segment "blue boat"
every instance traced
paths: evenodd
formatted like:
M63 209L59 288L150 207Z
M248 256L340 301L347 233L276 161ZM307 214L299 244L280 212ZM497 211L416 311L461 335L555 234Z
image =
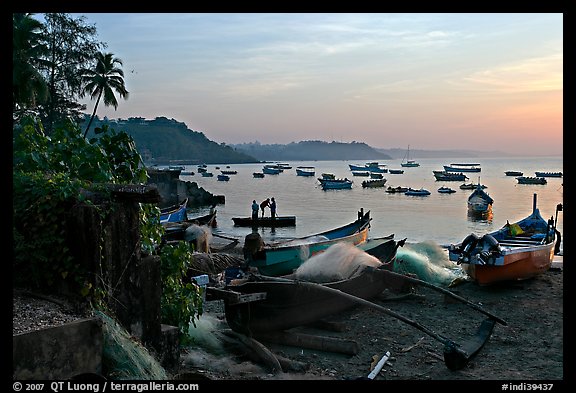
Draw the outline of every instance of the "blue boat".
M187 207L188 199L186 198L179 204L160 209L160 223L175 222L181 222L187 220Z
M332 245L338 242L346 242L351 243L357 246L367 242L371 219L369 211L364 214L362 208L358 213L358 218L353 222L337 228L305 237L292 240L264 245L262 250L254 250L254 252L245 252L244 256L250 266L257 268L260 273L269 276L279 276L291 273L296 269L305 261L316 254L324 251Z
M217 180L220 181L228 181L230 180L230 176L224 174L221 174L217 175Z

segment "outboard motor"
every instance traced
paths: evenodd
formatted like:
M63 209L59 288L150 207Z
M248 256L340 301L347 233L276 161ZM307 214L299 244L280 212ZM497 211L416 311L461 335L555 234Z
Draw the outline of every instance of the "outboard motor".
M468 263L470 259L471 253L476 247L480 239L474 234L469 234L463 241L460 248L460 254L458 258L458 263Z
M486 234L481 238L480 243L482 249L478 257L480 261L484 264L494 263L494 259L501 253L501 249L498 241L492 236L488 234Z

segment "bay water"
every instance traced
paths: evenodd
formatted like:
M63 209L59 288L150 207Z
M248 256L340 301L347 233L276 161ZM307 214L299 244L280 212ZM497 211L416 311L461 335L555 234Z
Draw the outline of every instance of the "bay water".
M430 158L416 159L421 166L402 168L400 159L378 161L389 169L404 169L404 174L385 173L386 187L362 188L362 181L369 178L353 176L348 164L362 165L373 160L337 161L294 161L285 163L292 167L277 175L267 175L263 178L253 178L253 172L262 172L263 164L209 164L207 168L215 177L202 177L195 165L186 166L186 171L192 171L195 175L180 175L181 180L194 182L212 194L225 196L225 203L217 206L217 227L214 233L243 240L254 229L234 226L232 217L250 217L252 200L259 202L274 196L277 203L277 215L296 216L296 226L284 228L258 228L265 241L302 237L331 229L354 221L360 209L369 210L372 219L369 237L379 237L394 234L397 240L406 238L408 243L433 242L443 247L461 241L472 232L479 235L499 229L508 222L513 223L532 213L534 193L537 200L537 207L544 219L557 218L557 228L563 236L563 211L556 212L557 204L563 204L563 178L548 177L546 185L533 185L519 184L514 176L505 176L505 170L521 171L526 176L535 176L535 171L563 172L563 156L549 157ZM479 183L488 186L485 190L494 200L491 217L480 219L467 216L467 199L474 190L463 190L458 187L464 183ZM432 171L443 169L443 165L462 162L479 163L482 172L466 173L469 179L465 181L436 181ZM352 189L323 191L318 180L322 173L333 173L336 177L354 180ZM430 196L407 196L402 193L386 193L387 186L399 186L430 190ZM299 166L314 166L315 177L298 176L295 169ZM230 181L218 181L217 176L221 170L235 170L238 174L230 175ZM207 213L208 207L189 210L189 218ZM457 192L445 195L437 191L440 186L452 187ZM561 250L565 240L562 235ZM266 208L266 216L271 214Z

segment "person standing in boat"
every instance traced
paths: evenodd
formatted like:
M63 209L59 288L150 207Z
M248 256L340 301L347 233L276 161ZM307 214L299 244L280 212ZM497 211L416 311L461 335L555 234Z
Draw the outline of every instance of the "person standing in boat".
M272 196L270 205L271 217L272 219L276 218L276 202L274 196L273 198Z
M267 198L267 199L260 203L260 208L262 212L262 217L264 217L265 213L265 209L266 207L270 207L270 198Z
M259 207L260 209L259 204L255 201L257 200L253 200L252 205L252 220L254 220L258 219Z

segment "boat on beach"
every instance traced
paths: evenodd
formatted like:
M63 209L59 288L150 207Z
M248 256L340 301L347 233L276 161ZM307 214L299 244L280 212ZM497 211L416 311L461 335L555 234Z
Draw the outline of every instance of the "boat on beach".
M216 209L211 209L211 211L207 214L195 217L189 218L179 222L166 222L162 224L164 228L164 234L162 238L167 241L173 241L186 240L185 235L186 229L192 225L205 226L213 228L217 228L217 223L216 219L217 211Z
M296 269L305 261L315 254L322 252L332 245L338 242L346 242L357 245L367 242L371 219L369 211L365 213L361 209L356 220L343 226L319 233L286 241L267 244L262 244L258 234L254 234L255 239L245 241L245 253L244 258L250 266L257 268L261 274L272 276L278 276L292 273Z
M245 279L240 279L227 285L225 289L244 296L245 302L225 301L225 310L226 320L231 329L238 332L254 334L280 331L311 323L353 307L356 303L339 297L322 289L320 284L306 285L305 282L324 281L317 278L345 276L322 283L324 285L364 299L371 299L388 288L399 288L403 283L401 279L381 273L386 269L391 270L391 266L396 258L397 250L405 242L390 238L382 243L378 253L383 256L378 258L369 254L366 258L379 261L378 267L364 266L356 267L356 271L349 276L344 268L341 275L335 260L333 266L326 271L319 271L319 277L304 279L297 273L276 277L256 275L250 275ZM356 250L353 255L362 255L364 251ZM258 301L252 301L259 293L261 297Z
M468 235L461 243L449 245L449 259L462 265L467 274L480 285L490 285L498 282L528 279L547 271L551 266L555 251L555 245L557 241L556 231L557 213L562 210L562 204L558 204L556 208L556 220L553 216L547 221L543 219L537 206L537 195L534 193L532 214L512 224L508 222L500 229L486 234L480 237L473 233Z
M160 209L160 222L161 224L169 222L181 222L187 219L187 208L188 198L185 198L183 201L176 205L174 205L163 208Z

